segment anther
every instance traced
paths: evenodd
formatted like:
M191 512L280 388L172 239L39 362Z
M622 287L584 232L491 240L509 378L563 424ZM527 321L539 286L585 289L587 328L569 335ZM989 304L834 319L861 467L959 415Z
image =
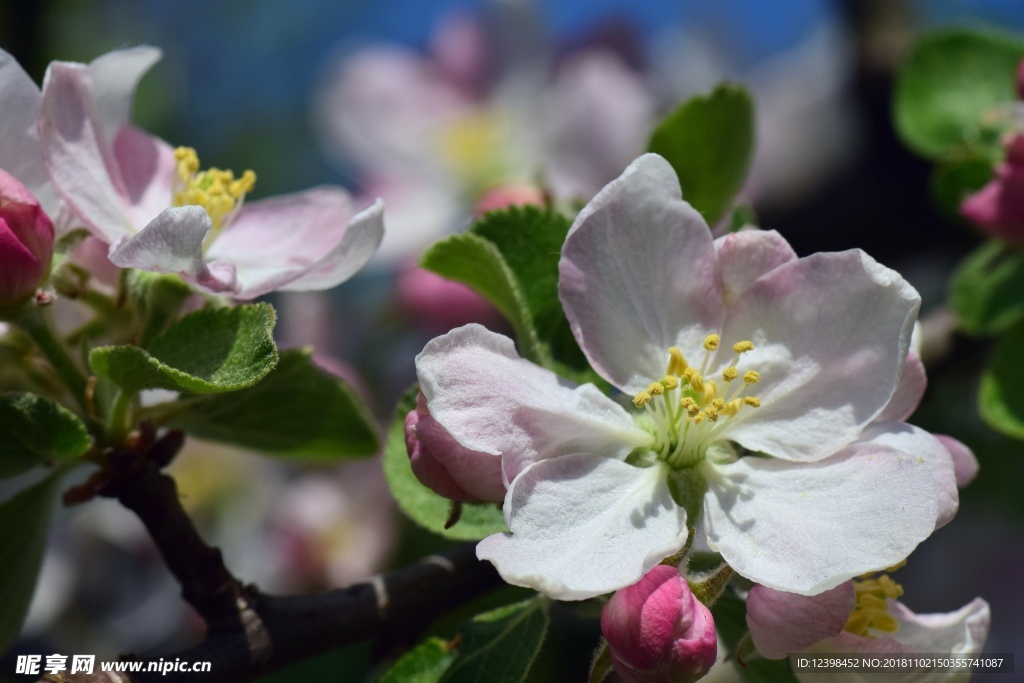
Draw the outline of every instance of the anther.
M753 350L755 348L753 343L749 340L737 342L733 345L733 349L735 353L740 354Z
M639 408L644 406L648 404L651 399L651 395L646 391L641 391L634 397L633 402L635 407Z
M717 349L719 345L720 341L720 336L717 334L709 334L705 339L703 343L704 348L709 351L713 351Z
M684 375L690 385L695 391L702 392L705 384L704 380L696 369L689 366L684 372Z
M680 404L690 417L696 417L700 412L700 408L694 399L690 397L685 397L681 399Z
M688 366L682 351L677 347L670 347L668 350L670 357L667 368L666 374L672 376L681 376Z
M717 396L717 384L712 380L708 380L704 382L702 394L702 403L706 404L708 403Z
M664 387L660 382L656 382L649 385L646 392L652 396L662 395L664 392Z
M738 372L735 366L730 366L724 369L722 374L725 381L730 382L738 377Z
M756 408L760 407L761 403L758 397L748 396L743 398L744 403L748 406Z
M670 391L676 389L679 384L678 378L672 375L668 375L662 379L660 383L665 389Z
M757 371L752 370L745 372L743 379L744 379L744 383L749 385L754 384L758 382L760 378L760 375Z

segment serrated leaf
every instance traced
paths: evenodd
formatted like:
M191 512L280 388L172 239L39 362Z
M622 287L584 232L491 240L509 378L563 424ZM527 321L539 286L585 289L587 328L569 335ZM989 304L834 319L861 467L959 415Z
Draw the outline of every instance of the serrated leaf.
M177 276L130 269L127 278L127 290L137 310L142 323L142 328L139 336L138 345L145 348L151 340L170 326L181 307L191 294L193 290Z
M1024 344L1024 322L1020 322L1007 333L998 343L989 366L982 374L979 395L979 406L982 418L994 429L1013 438L1024 439L1024 363L1020 362L1021 349Z
M0 477L14 476L52 459L65 460L80 456L88 450L91 440L85 426L75 415L52 400L24 392L0 393Z
M752 98L744 87L724 83L708 94L693 97L683 103L658 124L649 141L648 150L664 157L674 168L679 178L684 198L712 224L724 215L733 198L743 185L752 158L754 146L754 110Z
M457 657L441 680L445 683L523 683L543 643L548 623L547 612L548 600L540 595L536 598L483 613L464 623L460 630L462 640Z
M964 29L938 30L921 38L913 47L897 78L894 109L896 127L904 142L917 153L930 158L938 158L959 147L993 147L999 144L999 133L1011 124L1013 120L997 110L1019 100L1015 85L1015 74L1024 55L1024 42L1003 35Z
M278 353L271 334L275 320L274 308L264 302L230 308L206 308L186 315L163 334L152 341L147 350L134 346L99 347L90 353L89 362L94 372L129 392L158 388L204 394L239 390L253 385L265 377L278 362Z
M507 531L501 509L495 504L463 504L461 517L455 525L448 529L443 528L448 520L452 502L429 489L420 482L413 472L405 445L404 432L404 420L409 411L415 408L418 389L414 386L400 400L388 432L383 459L384 473L393 495L404 513L416 523L437 534L455 540L479 540L492 534Z
M56 481L50 478L17 494L0 505L0 593L0 652L5 652L18 636L30 605L41 566L47 537Z
M494 304L513 326L521 355L537 363L543 363L544 357L524 294L509 266L496 246L487 240L473 233L464 233L451 236L434 244L422 255L420 262L421 266L448 279L463 283Z
M998 334L1008 329L1024 316L1024 251L1009 247L998 241L992 240L983 244L965 258L957 268L950 280L949 304L963 330L973 334Z
M309 350L292 349L281 352L279 364L265 379L254 386L227 395L215 394L199 398L186 396L182 402L189 407L182 412L173 414L168 424L198 437L237 445L273 456L329 460L371 456L379 450L379 440L374 419L362 402L345 382L316 365Z
M437 683L456 658L456 653L450 649L446 642L435 636L427 639L401 657L392 667L381 676L377 683Z

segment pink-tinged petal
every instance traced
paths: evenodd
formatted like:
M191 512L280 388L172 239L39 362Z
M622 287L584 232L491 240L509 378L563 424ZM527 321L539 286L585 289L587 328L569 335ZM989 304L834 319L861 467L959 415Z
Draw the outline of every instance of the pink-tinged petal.
M927 375L923 364L917 351L911 348L907 356L899 382L887 406L877 417L875 421L896 422L904 421L912 415L919 405L927 386Z
M709 547L719 552L738 573L769 588L805 595L817 594L861 574L899 563L934 530L938 510L936 485L928 466L894 449L872 444L855 444L827 459L812 463L795 463L773 458L744 457L730 464L703 465L709 488L705 498L705 524Z
M210 292L221 293L232 291L235 285L233 269L228 264L217 262L207 265L203 257L203 241L212 229L212 223L205 209L197 206L185 206L166 209L148 225L132 237L111 245L110 261L121 268L133 268L147 271L176 274Z
M41 95L38 87L10 54L0 49L0 100L3 104L3 115L0 119L0 167L15 177L29 189L50 216L55 216L59 207L59 198L51 184L43 162L36 126L41 104Z
M845 582L834 588L815 595L808 596L774 590L758 584L748 592L746 621L754 644L759 654L768 659L782 659L790 654L803 651L819 641L839 635L856 606L856 596L851 582Z
M124 126L130 123L132 106L137 85L142 76L162 57L162 52L154 47L140 46L132 48L109 52L93 60L87 68L91 83L91 94L97 117L97 122L106 140L114 140L119 130Z
M170 205L172 197L172 183L176 168L173 148L163 141L131 126L122 126L114 138L113 151L125 189L132 224L143 227Z
M960 213L980 229L990 235L1018 244L1024 242L1024 159L1015 159L997 166L995 177L977 192L969 196L961 203ZM1018 135L1009 151L1012 157L1018 154L1024 158L1024 153L1017 152L1018 148L1024 148L1024 135Z
M664 375L670 346L679 346L685 354L700 348L705 335L720 331L722 317L721 294L711 234L702 217L683 200L675 172L663 158L648 153L632 163L621 176L603 189L579 214L564 243L559 269L559 294L574 335L593 366L608 382L633 395Z
M592 50L576 56L562 66L557 79L545 93L544 109L546 140L546 175L555 195L565 199L589 198L610 181L645 148L656 110L656 104L650 90L630 68L612 52Z
M729 437L748 449L795 461L811 461L824 458L852 442L890 401L900 377L920 303L920 296L899 274L879 264L858 249L839 253L820 253L782 265L760 278L738 298L728 313L722 341L752 340L756 349L745 354L737 366L741 374L750 369L760 372L760 382L749 390L760 398L762 408L741 412L730 427Z
M421 327L435 334L442 333L472 322L477 322L489 327L501 326L501 313L487 300L465 285L442 277L417 265L415 261L409 261L401 268L396 287L396 296L403 313Z
M591 455L573 454L535 463L523 471L510 486L503 510L511 533L496 534L481 541L476 548L479 559L491 561L506 582L535 589L557 600L583 600L636 583L665 557L679 550L687 538L686 513L670 497L666 470L661 462L649 468L638 468L620 461Z
M240 299L251 299L276 290L298 291L328 289L349 278L367 262L379 246L383 233L383 205L380 201L354 215L350 196L340 188L320 187L306 191L246 204L234 220L207 249L207 257L234 263L238 280L233 296Z
M431 415L466 449L502 456L506 481L512 481L529 463L570 453L585 452L610 458L624 459L633 449L651 444L654 437L638 427L625 410L590 384L579 386L519 357L511 339L471 323L432 340L416 358L417 375Z
M948 523L955 515L958 509L959 497L954 469L954 461L947 449L940 440L928 432L915 426L896 422L875 422L866 428L859 443L889 447L903 453L927 466L936 483L938 495L938 507L935 525L936 529Z
M44 81L40 118L38 124L44 161L56 190L75 214L94 235L110 244L135 232L126 203L127 191L120 177L111 143L105 138L92 101L87 67L80 64L53 62L48 69Z
M951 436L936 434L935 436L947 450L952 457L957 488L962 488L968 485L977 475L979 468L979 464L972 450L964 444Z
M990 606L983 599L977 598L955 612L948 613L917 615L895 600L888 600L888 610L900 625L894 634L879 633L877 637L865 637L843 632L836 637L821 641L810 648L807 654L851 654L872 656L928 654L960 657L981 654L987 637L991 620ZM806 683L881 683L894 680L892 672L796 672L797 679ZM899 680L937 682L950 681L967 681L969 674L961 672L947 672L909 673Z
M759 278L780 266L797 259L797 255L785 239L775 231L765 231L757 229L749 229L725 235L714 240L722 282L723 298L728 305L744 292Z
M504 501L506 490L503 482L500 456L465 449L430 415L424 395L420 393L417 398L417 408L408 414L405 423L406 444L414 472L423 483L436 492L451 499L466 502L486 501L498 503Z

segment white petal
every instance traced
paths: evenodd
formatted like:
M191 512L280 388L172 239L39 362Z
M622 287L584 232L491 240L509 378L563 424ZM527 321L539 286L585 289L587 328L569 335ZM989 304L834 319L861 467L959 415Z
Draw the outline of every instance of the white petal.
M784 264L797 259L797 255L785 239L775 231L767 231L756 229L749 229L724 235L715 240L715 247L722 281L723 297L727 304L733 301L760 277Z
M686 512L674 503L667 486L667 471L662 463L648 468L637 468L617 460L588 455L575 454L543 461L529 467L513 482L505 501L505 514L511 533L497 534L482 540L476 549L479 559L492 561L506 582L538 590L553 598L563 600L583 600L633 584L660 561L681 548L687 536Z
M906 420L912 415L919 405L927 386L927 375L923 364L917 351L911 348L907 356L899 382L893 395L885 409L877 416L876 421L897 422ZM919 326L915 324L915 331Z
M959 499L953 459L949 451L937 437L924 430L912 425L894 422L875 422L867 427L858 443L875 444L888 447L906 454L927 466L936 483L938 494L938 510L935 528L943 526L954 517L958 509Z
M704 466L709 486L705 499L705 523L709 546L721 553L726 561L741 575L776 590L811 595L833 588L849 578L899 563L933 530L937 514L937 488L927 465L885 446L856 444L828 459L812 463L795 463L773 458L744 457L731 464Z
M104 136L109 141L113 141L119 129L130 122L133 101L137 84L142 77L162 56L162 52L154 47L140 46L134 48L112 51L97 58L88 65L88 72L92 85L91 91L92 99L97 115L97 120Z
M579 386L519 357L511 339L471 323L432 340L416 358L417 375L431 415L467 449L502 455L507 480L511 482L525 466L538 460L571 453L583 452L623 460L635 447L650 445L652 436L638 427L626 411L591 385Z
M777 591L757 584L748 592L746 620L752 640L759 654L768 659L781 659L792 653L801 652L821 640L835 636L841 633L856 604L856 598L852 583L845 582L832 589L812 596L807 596Z
M921 298L900 275L882 266L858 249L840 253L821 253L784 264L761 277L739 297L728 313L722 341L752 340L757 348L742 357L738 370L756 369L761 380L751 391L760 397L762 408L740 412L729 436L746 448L786 459L808 461L824 458L855 440L863 428L887 406L901 373Z
M574 334L592 365L607 380L629 394L636 393L664 375L670 346L679 346L685 354L699 350L706 335L720 330L723 311L712 237L703 218L682 198L675 170L660 156L647 154L634 161L619 178L605 187L578 215L565 242L559 267L559 294Z

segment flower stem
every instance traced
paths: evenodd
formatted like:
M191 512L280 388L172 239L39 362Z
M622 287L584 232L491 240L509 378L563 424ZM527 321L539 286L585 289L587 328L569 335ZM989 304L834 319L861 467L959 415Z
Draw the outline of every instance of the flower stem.
M55 335L39 307L31 302L24 306L11 318L11 322L21 328L33 341L59 376L83 411L87 409L85 393L87 381L79 367L69 355L64 345Z
M110 413L108 423L108 435L112 442L116 443L122 440L128 432L130 427L129 420L129 414L134 397L134 393L121 389L117 394Z

